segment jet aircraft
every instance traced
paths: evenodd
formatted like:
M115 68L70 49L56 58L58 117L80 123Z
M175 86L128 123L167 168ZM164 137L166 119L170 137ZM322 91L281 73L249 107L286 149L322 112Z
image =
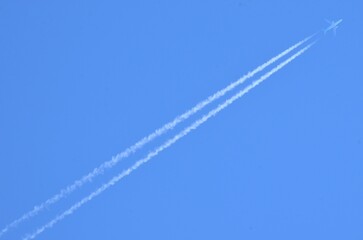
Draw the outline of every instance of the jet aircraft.
M341 20L335 21L326 20L326 22L330 24L325 30L324 28L324 34L325 34L331 30L333 30L335 36L336 34L336 30L339 26L339 25L343 20L344 19L339 19Z

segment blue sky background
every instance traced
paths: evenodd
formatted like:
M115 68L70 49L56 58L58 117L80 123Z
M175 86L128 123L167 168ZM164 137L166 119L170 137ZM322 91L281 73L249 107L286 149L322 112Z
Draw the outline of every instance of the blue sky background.
M38 239L300 239L363 239L363 199L363 135L362 16L363 2L359 0L341 1L264 1L260 0L186 1L6 1L0 3L0 215L1 228L100 164L208 96L296 42L326 26L324 19L344 19L336 37L332 33L324 37L309 51L217 116L53 228L40 235ZM2 239L18 239L46 222L172 135L176 131L159 139L79 191L8 233ZM190 120L175 130L181 130Z

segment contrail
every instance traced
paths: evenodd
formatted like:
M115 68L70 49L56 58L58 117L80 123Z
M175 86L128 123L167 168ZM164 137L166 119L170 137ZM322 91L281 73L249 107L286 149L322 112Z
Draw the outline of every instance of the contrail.
M23 238L23 240L28 240L33 239L43 232L47 229L50 228L63 219L67 216L70 215L86 203L90 201L95 197L99 195L103 192L110 187L114 185L118 182L123 178L131 173L142 165L147 162L154 157L164 150L168 148L192 131L196 129L210 118L214 116L218 113L224 109L258 85L292 61L296 58L301 55L311 47L315 44L315 41L302 49L261 77L253 82L249 85L217 107L199 119L179 133L151 152L144 158L139 160L133 165L129 168L125 170L118 175L114 177L108 182L103 185L95 191L72 206L67 210L46 224L39 228L33 233Z
M124 158L135 152L149 142L161 135L172 129L177 125L202 109L206 106L224 95L256 74L297 48L315 36L317 34L314 34L301 41L259 66L236 81L230 84L222 90L220 90L197 104L192 108L184 113L176 117L175 119L164 125L125 150L115 156L110 160L103 163L99 166L95 168L89 173L63 189L58 193L39 205L34 206L32 210L24 214L19 218L9 224L3 229L0 232L0 237L10 229L16 226L22 222L36 215L41 211L65 197L86 183L90 181L95 177L103 173L107 169L111 168Z

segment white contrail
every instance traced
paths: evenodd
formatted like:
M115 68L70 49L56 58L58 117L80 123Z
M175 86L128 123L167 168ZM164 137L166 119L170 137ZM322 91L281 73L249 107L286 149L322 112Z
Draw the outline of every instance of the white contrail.
M26 213L16 220L9 224L3 229L0 232L0 237L11 228L15 227L22 222L36 215L45 208L55 203L86 183L90 181L95 177L103 173L107 169L111 168L124 158L135 152L149 142L161 135L172 129L177 125L199 111L206 106L224 95L245 81L286 55L312 38L316 34L314 34L297 43L291 47L279 54L245 75L238 80L230 84L223 89L211 95L204 100L200 102L192 108L184 113L178 116L172 121L164 125L122 152L111 158L112 159L103 163L92 171L65 188L58 193L39 205L35 206L32 210Z
M256 80L235 95L228 99L222 104L217 107L196 121L191 125L173 137L168 140L163 144L150 153L144 158L138 161L133 165L118 175L112 178L110 181L103 185L95 191L75 204L67 210L46 224L39 228L33 233L23 238L23 240L28 240L33 239L47 229L50 228L63 219L67 216L70 215L79 208L86 203L90 201L95 197L99 195L107 189L115 184L123 178L131 173L142 165L147 162L151 159L156 156L161 152L169 147L193 130L197 128L205 122L210 118L214 116L222 110L247 93L252 89L261 83L289 63L302 54L312 46L316 43L314 42L305 47L277 66L257 80Z

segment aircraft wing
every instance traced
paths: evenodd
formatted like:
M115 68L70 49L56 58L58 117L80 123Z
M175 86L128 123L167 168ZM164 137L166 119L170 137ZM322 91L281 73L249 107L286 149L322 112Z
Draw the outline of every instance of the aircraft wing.
M334 27L336 28L333 28L334 35L336 35L337 30L338 26Z

